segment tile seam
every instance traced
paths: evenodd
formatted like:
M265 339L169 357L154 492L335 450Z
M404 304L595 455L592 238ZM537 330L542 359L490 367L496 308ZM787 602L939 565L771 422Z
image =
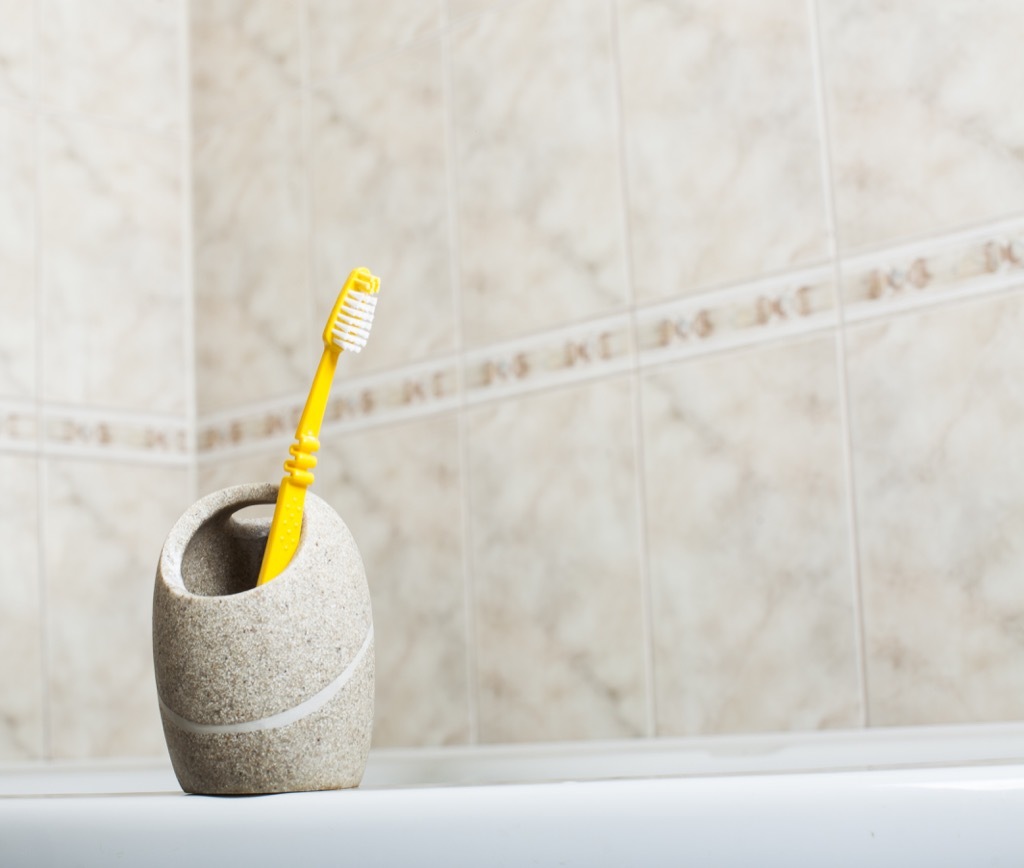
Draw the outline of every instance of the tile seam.
M472 545L473 535L468 406L466 398L467 370L462 302L461 257L459 214L459 190L454 102L449 0L442 0L440 9L441 25L442 103L446 168L446 190L449 243L449 264L456 346L457 393L458 401L456 420L457 427L462 544L461 561L463 584L463 611L468 728L468 740L471 745L480 743L480 702L478 652L479 637L476 614L476 576Z
M849 585L852 594L854 651L861 725L865 728L870 726L869 694L860 554L860 540L856 493L856 475L854 466L846 340L845 300L838 220L833 173L833 162L820 19L817 0L806 0L819 145L820 169L836 300L837 326L835 346L843 473L846 490L844 508L847 515L846 530L847 566L850 572Z
M610 29L609 52L614 123L618 156L620 211L620 231L622 236L626 286L629 308L630 348L631 431L634 448L634 492L636 515L636 551L639 562L640 582L642 660L645 690L644 695L645 737L653 739L657 734L657 701L655 685L655 667L652 587L650 569L646 479L646 454L644 436L641 366L634 268L635 260L633 251L623 81L620 22L616 0L607 0L607 12Z

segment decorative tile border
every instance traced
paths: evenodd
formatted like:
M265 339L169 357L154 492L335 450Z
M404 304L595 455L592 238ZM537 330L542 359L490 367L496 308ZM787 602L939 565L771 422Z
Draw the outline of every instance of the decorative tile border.
M466 401L473 403L527 391L590 379L627 370L631 366L632 350L630 319L628 313L615 316L468 353L466 357Z
M986 228L954 239L935 239L915 245L849 259L842 263L844 308L847 321L855 321L883 316L899 311L937 303L950 299L1010 288L1024 281L1024 221L1015 224Z
M603 377L739 347L837 328L840 323L833 264L821 264L733 287L666 302L464 353L351 381L338 380L325 419L324 432L328 434L385 424L523 393ZM940 238L845 258L841 264L844 321L853 323L965 296L982 295L1024 285L1024 219ZM304 394L200 418L197 439L198 460L208 460L228 452L255 451L288 442L301 412Z
M657 305L639 310L637 314L638 350L641 368L688 357L776 338L810 332L837 325L836 298L832 267L822 266L816 268L755 282L739 288Z
M459 371L457 359L450 357L429 364L367 377L356 381L340 382L334 388L324 417L323 434L330 434L457 408L459 401ZM197 447L200 459L217 456L227 451L254 450L273 444L279 446L291 438L303 407L305 396L293 396L280 400L200 419L197 437Z
M48 407L42 410L43 433L42 446L44 454L68 456L97 457L126 460L142 460L155 463L187 464L191 453L187 421L183 418L151 416L77 409Z
M41 411L31 402L0 402L0 451L15 452L29 452L41 455L108 459L186 465L192 452L185 418L156 416L60 406L43 407Z
M7 451L35 451L37 447L37 413L35 405L29 402L9 401L0 402L0 449Z

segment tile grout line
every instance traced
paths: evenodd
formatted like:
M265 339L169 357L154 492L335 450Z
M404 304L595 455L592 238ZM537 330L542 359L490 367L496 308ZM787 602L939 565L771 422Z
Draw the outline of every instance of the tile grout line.
M462 301L460 238L458 218L458 182L451 52L451 35L449 25L449 0L442 0L440 8L441 20L441 52L442 96L446 166L446 189L449 242L449 278L452 289L453 316L456 327L457 388L458 392L457 427L462 542L463 608L468 727L468 742L473 745L480 742L479 677L477 650L478 636L476 616L475 563L471 548L472 539L468 416L466 382L466 361Z
M634 491L637 514L637 551L640 569L641 631L645 694L645 734L648 739L657 736L657 701L656 697L653 610L650 565L646 478L646 455L644 439L642 388L639 343L639 328L636 299L626 144L620 25L616 0L606 0L610 29L609 59L611 63L613 116L617 134L620 196L620 225L624 252L631 338L630 367L632 435L634 447Z
M316 295L315 220L313 201L312 114L312 98L309 88L312 66L309 27L309 9L307 0L303 0L298 4L299 30L300 78L302 84L300 97L301 129L301 143L303 163L303 214L305 222L305 264L306 312L307 328L303 331L307 335L306 343L309 367L314 370L319 356L316 343L307 336L319 335L322 327L318 328Z
M186 376L185 391L185 439L187 462L187 488L189 503L194 502L198 496L198 377L196 353L196 312L194 258L194 241L195 233L194 214L192 149L193 133L191 90L191 17L189 0L180 0L178 48L179 52L180 122L180 136L182 187L181 218L182 243L183 337Z
M34 208L34 254L35 324L35 387L36 520L37 591L40 629L39 634L42 713L42 759L48 761L53 760L52 705L50 690L50 621L46 547L46 497L49 476L48 459L45 454L44 405L43 395L45 383L44 325L47 321L44 293L42 243L43 160L42 147L43 116L39 109L42 76L40 72L41 10L38 4L33 8L33 61L34 91L33 96Z
M841 259L839 255L838 220L832 169L833 165L822 46L822 36L817 0L805 0L810 27L810 44L818 130L820 163L824 204L834 276L838 325L836 336L837 383L839 394L842 457L846 488L847 535L847 555L854 611L854 648L862 728L870 727L869 697L860 556L860 540L856 496L856 476L854 467L849 386L846 352L846 326Z

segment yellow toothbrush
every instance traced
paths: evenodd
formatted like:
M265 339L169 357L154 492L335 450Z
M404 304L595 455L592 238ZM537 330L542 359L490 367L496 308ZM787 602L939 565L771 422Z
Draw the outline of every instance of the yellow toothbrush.
M296 430L295 442L289 449L291 457L283 466L287 472L281 482L257 585L262 585L279 575L289 563L298 546L306 489L315 480L311 471L318 463L314 453L320 448L318 437L338 359L343 351L359 352L366 345L379 290L379 280L364 267L351 272L335 303L323 333L324 349Z

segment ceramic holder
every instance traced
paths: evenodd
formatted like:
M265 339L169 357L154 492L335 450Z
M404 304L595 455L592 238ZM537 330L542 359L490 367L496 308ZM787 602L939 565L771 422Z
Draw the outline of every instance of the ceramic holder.
M161 553L154 592L153 641L156 680L165 737L176 776L185 792L209 794L248 794L333 789L358 786L369 752L373 716L374 654L371 606L364 568L352 535L337 513L321 499L308 492L298 548L286 570L265 585L255 587L269 528L269 519L244 519L233 514L249 505L275 503L278 488L271 484L247 484L225 489L202 498L181 517L170 532Z

